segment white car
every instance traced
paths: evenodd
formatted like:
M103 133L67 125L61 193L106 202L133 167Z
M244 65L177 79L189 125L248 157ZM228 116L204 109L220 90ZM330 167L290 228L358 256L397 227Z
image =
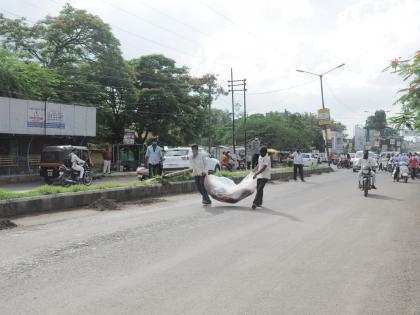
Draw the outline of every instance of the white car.
M316 165L318 161L311 153L302 153L303 161L304 166Z
M178 170L182 170L190 168L190 163L189 159L192 154L191 148L187 147L180 147L176 148L167 149L164 153L163 166L163 172L170 172ZM216 172L220 170L220 166L219 161L211 156L205 149L199 148L199 152L206 156L208 160L208 169L210 173Z

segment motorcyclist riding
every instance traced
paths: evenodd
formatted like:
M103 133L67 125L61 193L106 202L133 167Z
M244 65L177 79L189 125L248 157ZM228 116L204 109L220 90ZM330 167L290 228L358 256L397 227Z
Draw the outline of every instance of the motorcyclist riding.
M362 177L362 171L364 167L370 167L371 169L372 183L372 189L377 189L375 185L376 179L376 174L374 170L375 167L377 167L377 165L376 161L372 158L369 157L369 152L368 150L364 150L363 154L363 158L358 160L357 165L358 166L360 166L360 169L358 177L359 181L359 185L360 185L360 181Z
M78 157L75 152L78 150L74 148L70 154L70 160L72 165L72 169L77 171L80 173L79 178L80 181L83 177L84 173L84 169L82 165L84 165L86 162Z

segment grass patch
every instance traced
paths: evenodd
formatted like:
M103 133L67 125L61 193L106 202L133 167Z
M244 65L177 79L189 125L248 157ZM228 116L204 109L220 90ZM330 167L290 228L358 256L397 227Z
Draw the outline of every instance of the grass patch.
M156 184L160 182L160 178L156 178L143 181L134 181L127 184L120 184L108 182L103 183L91 186L79 185L73 185L69 187L54 186L46 185L41 186L33 190L25 192L12 192L8 191L0 190L0 200L8 200L29 197L58 194L61 193L67 193L87 191L98 190L110 189L115 188L124 188L142 186L146 186Z

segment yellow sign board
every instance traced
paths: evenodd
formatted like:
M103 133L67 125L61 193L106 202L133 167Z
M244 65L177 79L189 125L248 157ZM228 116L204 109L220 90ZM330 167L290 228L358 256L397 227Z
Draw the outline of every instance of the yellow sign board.
M330 110L326 108L324 109L319 109L318 111L318 115L319 125L329 125L331 124L330 115Z

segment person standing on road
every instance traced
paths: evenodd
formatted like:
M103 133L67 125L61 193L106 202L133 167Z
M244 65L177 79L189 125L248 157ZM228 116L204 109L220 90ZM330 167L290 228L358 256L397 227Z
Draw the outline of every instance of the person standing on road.
M110 174L111 172L111 167L112 153L109 149L109 146L106 146L104 151L103 154L103 162L104 160L103 169L103 174Z
M152 145L148 146L146 153L146 157L145 166L149 168L149 178L152 178L159 174L159 166L161 162L162 164L162 152L161 148L157 145L157 141L152 141Z
M302 182L304 182L303 167L303 156L300 150L294 150L296 151L292 154L293 158L294 175L294 179L296 182L297 178L297 172L299 169L299 174Z
M263 146L260 150L260 155L258 160L258 164L254 170L255 174L254 175L254 179L258 178L257 179L257 190L255 198L253 202L252 209L256 209L257 207L261 207L263 203L263 191L266 184L271 177L271 160L267 152L267 148Z
M409 166L411 176L413 180L416 178L416 174L417 170L419 164L416 156L411 154L411 151L409 154L408 168Z
M196 187L202 196L202 204L208 205L212 203L210 199L206 189L204 183L205 178L208 174L207 157L200 153L199 154L199 149L197 144L191 144L192 154L189 158L191 167L190 172L192 169L192 174L195 180Z

